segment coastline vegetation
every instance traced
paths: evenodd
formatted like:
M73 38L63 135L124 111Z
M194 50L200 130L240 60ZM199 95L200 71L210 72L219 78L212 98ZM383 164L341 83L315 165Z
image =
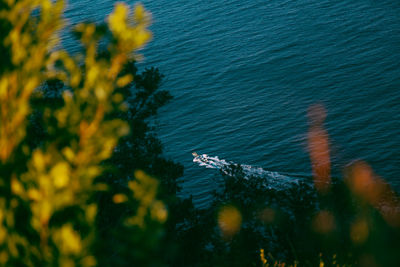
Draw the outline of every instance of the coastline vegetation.
M347 166L342 178L331 177L329 137L323 126L327 114L322 104L309 107L308 148L313 171L313 183L300 183L288 189L271 189L264 177L246 175L240 166L232 165L222 172L224 183L222 188L214 193L214 200L207 209L196 209L190 200L176 197L180 190L178 179L183 173L183 166L165 158L162 153L162 145L151 122L158 109L173 99L169 92L161 89L163 75L155 67L139 71L135 63L140 57L135 53L151 39L149 29L150 15L139 3L131 12L127 5L118 2L104 24L80 23L73 28L74 36L82 45L81 51L73 55L59 48L59 34L65 23L63 19L64 1L36 0L0 0L0 52L2 56L0 74L0 266L375 266L400 266L400 203L397 195L383 179L377 176L367 162L357 161Z

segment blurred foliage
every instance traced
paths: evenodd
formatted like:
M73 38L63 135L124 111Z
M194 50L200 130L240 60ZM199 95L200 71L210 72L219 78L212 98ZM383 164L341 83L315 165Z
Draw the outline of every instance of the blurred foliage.
M357 193L348 185L354 178L354 171L365 163L357 162L348 167L344 179L331 178L329 190L320 192L312 182L305 180L290 188L277 189L269 185L265 177L249 176L239 166L233 165L228 168L228 174L222 172L224 179L224 186L222 190L215 192L215 201L206 210L197 210L193 224L186 228L186 235L195 240L184 256L186 261L179 266L399 266L400 232L398 221L400 212L398 200L393 191L388 191L380 196L380 201L372 203ZM368 187L367 183L362 185Z
M163 226L168 217L168 206L177 202L175 195L179 188L175 179L182 174L182 167L161 157L161 145L146 120L156 113L158 108L172 98L166 91L158 91L162 76L157 69L151 68L139 74L134 63L137 56L133 52L144 45L152 36L147 28L151 18L141 5L136 5L132 16L126 4L118 3L105 24L81 23L75 26L74 33L82 45L82 51L73 56L62 50L57 50L58 35L64 24L62 17L63 1L37 0L1 1L0 21L2 62L0 72L0 238L0 265L15 266L37 266L58 265L62 266L127 265L134 264L159 266L162 259L150 256L160 250L160 242L167 242ZM161 182L152 176L159 176Z
M269 181L256 175L249 177L240 166L232 165L223 171L224 187L214 193L214 202L206 209L195 209L191 200L177 198L180 188L177 180L183 173L183 167L162 156L162 146L152 125L152 118L172 97L166 90L159 90L163 76L155 67L139 72L134 62L140 57L132 52L143 46L152 36L147 27L151 18L141 5L136 5L132 16L126 4L118 3L105 24L80 23L74 27L74 36L82 43L82 50L73 56L58 48L58 34L64 23L62 17L64 2L45 0L2 0L0 4L0 52L2 56L0 73L0 265L9 266L164 266L285 266L285 262L295 266L400 266L400 207L397 195L365 162L355 162L346 167L343 180L331 176L329 137L323 125L327 113L321 104L309 108L310 128L308 135L308 146L314 177L300 182L294 187L278 189L268 185Z
M308 137L308 144L313 171L313 177L300 179L290 187L276 188L268 178L245 172L240 165L231 165L221 172L224 178L223 189L215 192L214 201L207 210L196 210L196 218L191 226L187 227L191 237L196 240L196 244L186 251L186 262L180 266L204 266L400 266L400 202L397 195L384 180L376 175L366 162L356 161L346 166L343 178L330 177L329 135L324 129L323 123L326 116L324 107L319 104L309 107L310 131Z

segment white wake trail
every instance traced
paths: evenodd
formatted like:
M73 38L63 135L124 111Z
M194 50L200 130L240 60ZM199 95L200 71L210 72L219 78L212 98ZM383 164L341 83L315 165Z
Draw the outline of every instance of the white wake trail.
M250 165L240 165L236 163L227 161L223 159L220 159L216 156L213 157L206 154L202 154L200 155L193 151L193 161L201 166L208 168L217 169L221 170L224 174L230 175L229 168L231 166L240 166L245 174L245 179L248 179L252 176L260 176L266 179L266 183L265 186L279 190L294 186L299 184L299 179L280 174L281 173L269 171L259 167L255 167Z

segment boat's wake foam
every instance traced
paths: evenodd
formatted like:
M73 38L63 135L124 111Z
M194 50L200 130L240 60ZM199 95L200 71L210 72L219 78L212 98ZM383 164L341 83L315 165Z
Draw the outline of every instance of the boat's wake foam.
M217 169L221 170L225 175L231 175L230 170L235 167L239 167L240 166L245 176L244 178L248 179L253 176L262 177L266 179L266 186L272 188L279 190L294 186L299 184L300 179L295 178L280 174L281 173L269 171L262 168L248 165L240 165L236 163L227 161L223 159L220 159L216 156L213 157L206 154L202 154L200 155L195 152L192 153L194 157L193 162L197 163L201 166L208 168Z

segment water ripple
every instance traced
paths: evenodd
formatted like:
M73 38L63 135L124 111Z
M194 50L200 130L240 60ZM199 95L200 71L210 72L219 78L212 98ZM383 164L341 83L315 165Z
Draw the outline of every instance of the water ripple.
M210 200L210 193L218 184L218 176L196 168L191 161L190 150L201 150L240 162L245 162L282 172L308 173L310 169L308 157L303 138L307 130L306 110L309 105L316 102L324 102L328 111L327 128L331 136L333 164L339 168L350 160L361 158L368 160L380 175L388 179L396 188L400 190L400 133L400 16L400 5L398 1L384 1L272 0L241 1L237 0L207 1L157 1L143 0L144 5L153 13L154 23L151 27L155 38L143 52L146 59L143 66L156 65L167 76L162 87L170 91L176 97L169 105L162 109L158 118L160 126L160 136L165 146L166 155L185 164L184 194L193 194L195 200L200 206ZM70 1L66 16L72 24L82 19L102 21L112 8L113 0L90 1ZM62 43L72 51L74 46L67 34ZM97 9L88 8L95 4Z

